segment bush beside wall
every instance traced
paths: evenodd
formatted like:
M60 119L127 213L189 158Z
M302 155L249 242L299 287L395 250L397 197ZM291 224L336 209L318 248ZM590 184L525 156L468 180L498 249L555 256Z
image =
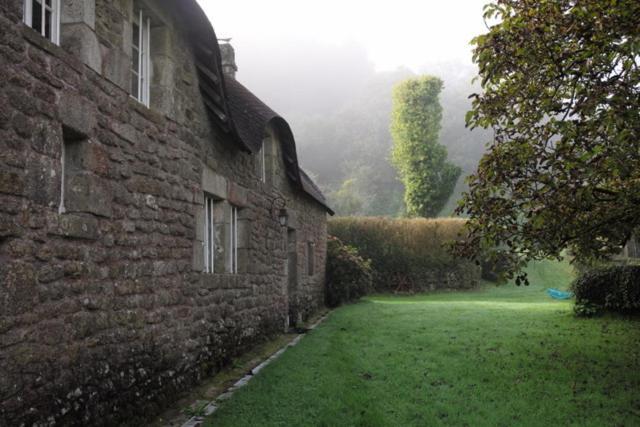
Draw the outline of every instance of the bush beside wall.
M345 303L355 301L368 293L372 290L372 275L371 262L361 257L356 248L343 244L337 237L329 236L327 247L327 269L326 302L327 306L331 307L335 307Z
M604 310L625 313L640 313L640 265L616 265L584 272L573 284L573 288L576 298L575 312L579 315L592 315Z
M440 219L393 219L374 217L345 217L330 220L328 228L330 234L337 237L346 244L356 247L362 256L371 260L373 271L373 285L377 291L410 292L427 291L439 289L467 289L476 286L480 280L480 268L468 260L455 259L450 255L445 246L446 242L456 239L463 228L465 221L461 219L444 218Z

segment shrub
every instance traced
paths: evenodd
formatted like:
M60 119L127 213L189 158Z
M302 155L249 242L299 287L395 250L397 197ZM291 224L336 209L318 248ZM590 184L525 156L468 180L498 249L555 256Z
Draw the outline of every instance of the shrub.
M357 300L372 290L372 271L370 261L365 259L359 255L356 248L343 244L337 237L329 236L327 247L327 277L326 304L330 307L335 307L341 304Z
M572 285L576 296L576 304L574 310L577 315L591 315L603 310L627 313L640 312L640 265L616 265L584 272Z
M481 275L482 279L492 282L500 282L502 278L504 273L508 271L508 261L506 258L498 256L496 260L491 260L485 259L481 261Z
M439 289L452 289L471 288L480 281L480 269L467 260L455 259L450 255L445 245L448 241L455 240L463 230L465 220L448 218L438 219L393 219L374 217L349 217L332 219L329 223L329 232L347 244L355 246L361 255L371 260L374 273L374 287L380 291L410 292Z

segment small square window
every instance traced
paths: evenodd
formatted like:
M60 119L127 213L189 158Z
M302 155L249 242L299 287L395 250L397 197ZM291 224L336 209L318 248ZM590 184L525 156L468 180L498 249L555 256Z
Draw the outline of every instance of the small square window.
M60 0L24 0L24 23L55 44L59 44L60 22Z

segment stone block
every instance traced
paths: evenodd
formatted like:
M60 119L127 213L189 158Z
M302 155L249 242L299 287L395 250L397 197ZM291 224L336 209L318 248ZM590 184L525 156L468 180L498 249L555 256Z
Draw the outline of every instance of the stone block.
M98 175L103 176L108 175L110 162L108 153L105 147L97 142L90 141L86 144L83 144L82 157L82 165L86 171L90 171Z
M64 277L64 268L60 264L56 263L54 264L48 264L41 268L38 274L38 281L41 283L50 283L55 281Z
M298 215L297 211L291 208L287 208L288 219L287 222L287 226L292 229L298 229L299 227Z
M204 247L201 241L193 241L193 261L192 265L193 271L200 272L204 271Z
M153 108L164 114L164 115L173 119L183 121L178 116L179 110L184 110L179 103L176 102L176 98L172 86L151 85L151 98L153 101Z
M128 93L131 89L131 74L130 70L131 64L131 57L121 50L115 47L109 48L104 46L101 48L102 54L102 75Z
M32 307L36 305L38 296L35 291L36 285L36 273L35 268L30 262L16 261L15 262L3 263L0 267L0 284L2 284L3 296L0 300L0 307L5 315L22 313L32 309Z
M195 209L195 239L201 242L204 241L204 231L205 215L205 211L203 207L197 206Z
M61 182L60 177L60 161L49 157L36 155L27 159L26 184L25 193L31 200L38 204L51 207L59 205L60 189Z
M82 136L87 137L92 135L97 124L97 113L95 103L89 101L76 93L66 91L61 94L58 106L58 115L62 125L66 127L78 136Z
M247 189L239 185L229 181L227 200L228 199L230 203L236 206L241 208L248 207L248 193Z
M75 23L71 24L61 24L61 45L65 50L73 55L78 59L98 73L102 73L102 55L99 42L95 33L86 23Z
M57 225L57 229L53 231L61 236L90 240L95 240L99 237L98 220L94 217L87 215L65 214L60 216Z
M251 247L250 243L251 231L251 222L246 220L238 220L238 248L242 249Z
M72 213L90 213L104 217L112 217L112 208L111 206L113 197L110 187L106 181L92 174L84 172L71 175L66 177L65 184L65 198L64 202L65 212Z
M61 15L60 20L62 24L70 24L83 23L93 30L95 30L95 0L66 0L62 2Z
M123 139L131 143L135 143L138 139L136 130L131 124L125 123L114 122L111 126L112 131L117 135Z
M25 182L24 175L20 173L4 170L0 170L0 193L6 194L17 195L22 195L24 192Z
M203 191L217 197L223 199L227 198L228 191L227 186L227 179L220 175L214 172L208 167L204 166L202 174L202 183Z
M55 158L60 158L60 149L62 145L62 133L59 125L47 122L39 122L37 128L32 137L31 142L31 147L38 153Z
M238 265L238 273L243 274L247 273L251 273L252 267L254 264L250 258L250 250L245 248L238 248L238 260L237 258Z

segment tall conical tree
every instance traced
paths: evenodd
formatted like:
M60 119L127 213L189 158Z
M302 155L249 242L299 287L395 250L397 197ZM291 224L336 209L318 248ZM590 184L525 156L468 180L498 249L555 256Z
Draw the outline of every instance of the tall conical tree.
M459 167L447 162L447 149L438 143L442 114L442 109L438 98L444 84L440 79L430 76L422 76L403 81L394 88L391 130L394 143L392 155L393 162L405 187L405 200L408 214L412 216L435 217L442 210L453 191L461 172Z

